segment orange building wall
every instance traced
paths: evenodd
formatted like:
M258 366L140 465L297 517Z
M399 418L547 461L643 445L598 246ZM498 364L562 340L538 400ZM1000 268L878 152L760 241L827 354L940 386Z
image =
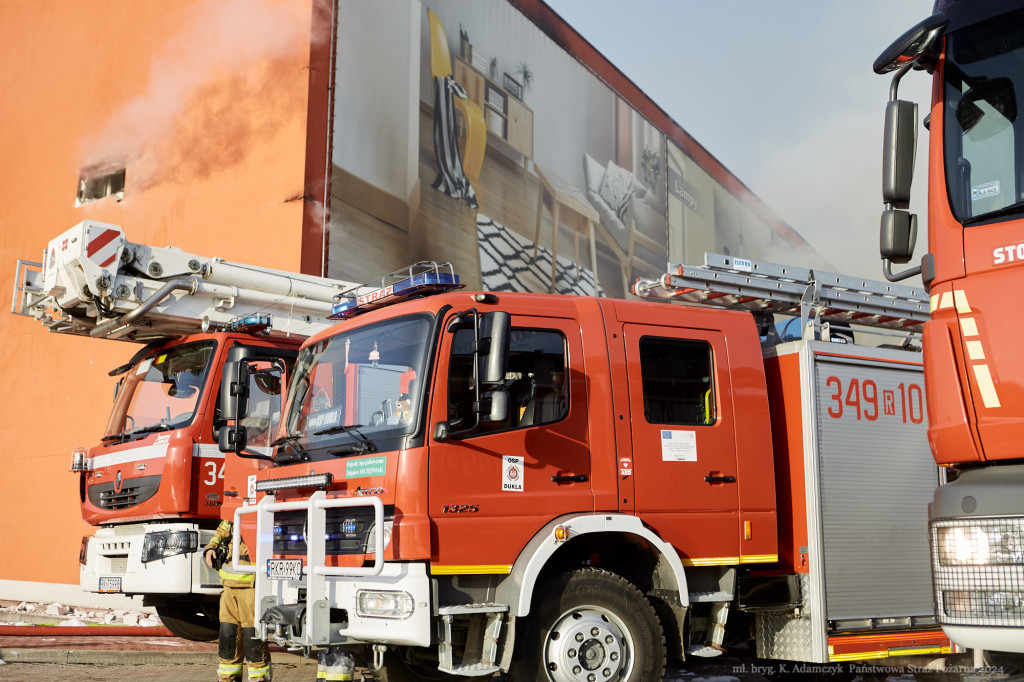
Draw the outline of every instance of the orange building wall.
M0 5L0 268L0 294L12 296L16 258L40 261L49 240L87 217L124 226L128 240L160 246L173 245L197 254L291 270L300 269L303 231L303 200L306 185L311 0L251 0L138 2L134 0L13 0ZM67 472L72 449L97 443L106 423L115 381L106 372L126 360L138 346L48 334L39 323L4 312L0 324L0 580L77 584L79 539L92 530L80 520L77 476ZM106 160L109 153L126 164L126 187L123 202L110 198L75 208L79 168Z

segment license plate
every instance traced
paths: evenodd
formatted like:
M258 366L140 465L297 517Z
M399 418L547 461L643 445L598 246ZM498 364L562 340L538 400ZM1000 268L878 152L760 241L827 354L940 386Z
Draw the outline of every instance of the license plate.
M302 561L297 559L295 560L267 560L267 578L273 580L301 580L302 576Z
M98 591L104 593L121 592L121 577L99 577L99 586Z

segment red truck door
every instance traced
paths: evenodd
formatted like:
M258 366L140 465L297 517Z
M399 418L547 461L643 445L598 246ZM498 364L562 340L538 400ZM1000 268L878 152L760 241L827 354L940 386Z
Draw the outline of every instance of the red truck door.
M504 423L483 423L472 429L472 328L465 328L443 335L432 398L430 425L447 420L453 432L470 428L443 443L431 440L429 456L429 511L435 536L432 569L435 573L506 573L527 541L552 518L571 512L594 510L587 417L587 384L582 366L582 345L579 324L574 320L513 315L506 389L510 394L510 415Z
M737 469L731 382L725 338L722 332L631 324L624 325L628 377L636 514L680 550L685 562L695 565L724 565L740 563Z

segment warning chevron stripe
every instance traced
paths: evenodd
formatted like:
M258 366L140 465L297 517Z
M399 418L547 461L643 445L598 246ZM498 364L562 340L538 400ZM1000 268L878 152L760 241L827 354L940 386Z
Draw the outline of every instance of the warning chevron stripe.
M87 256L91 259L98 261L99 267L106 267L112 263L116 257L117 252L116 243L110 248L105 248L120 235L119 231L111 229L105 229L96 235L92 235L87 246Z

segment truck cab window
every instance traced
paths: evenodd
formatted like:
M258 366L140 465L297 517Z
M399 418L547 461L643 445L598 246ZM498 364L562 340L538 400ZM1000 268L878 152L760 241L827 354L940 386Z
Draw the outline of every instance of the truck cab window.
M215 346L213 340L173 347L147 356L127 373L118 395L105 436L186 427L193 419L207 375Z
M476 430L480 434L552 423L562 419L568 414L568 401L566 340L561 332L553 330L519 329L513 328L510 337L510 352L504 385L497 387L510 393L509 418L504 422L479 424ZM465 428L474 423L473 403L475 398L473 379L472 328L464 328L457 331L453 340L448 379L449 421L454 429Z
M710 425L716 422L713 370L711 345L703 341L650 337L640 339L640 357L645 419L651 424Z
M1021 180L1024 163L1024 117L1018 115L1024 82L1019 65L1024 55L1024 38L1019 31L1007 31L1006 26L1017 26L1024 17L1024 9L953 32L949 37L945 69L945 161L951 208L959 221L1019 217L1024 191Z

